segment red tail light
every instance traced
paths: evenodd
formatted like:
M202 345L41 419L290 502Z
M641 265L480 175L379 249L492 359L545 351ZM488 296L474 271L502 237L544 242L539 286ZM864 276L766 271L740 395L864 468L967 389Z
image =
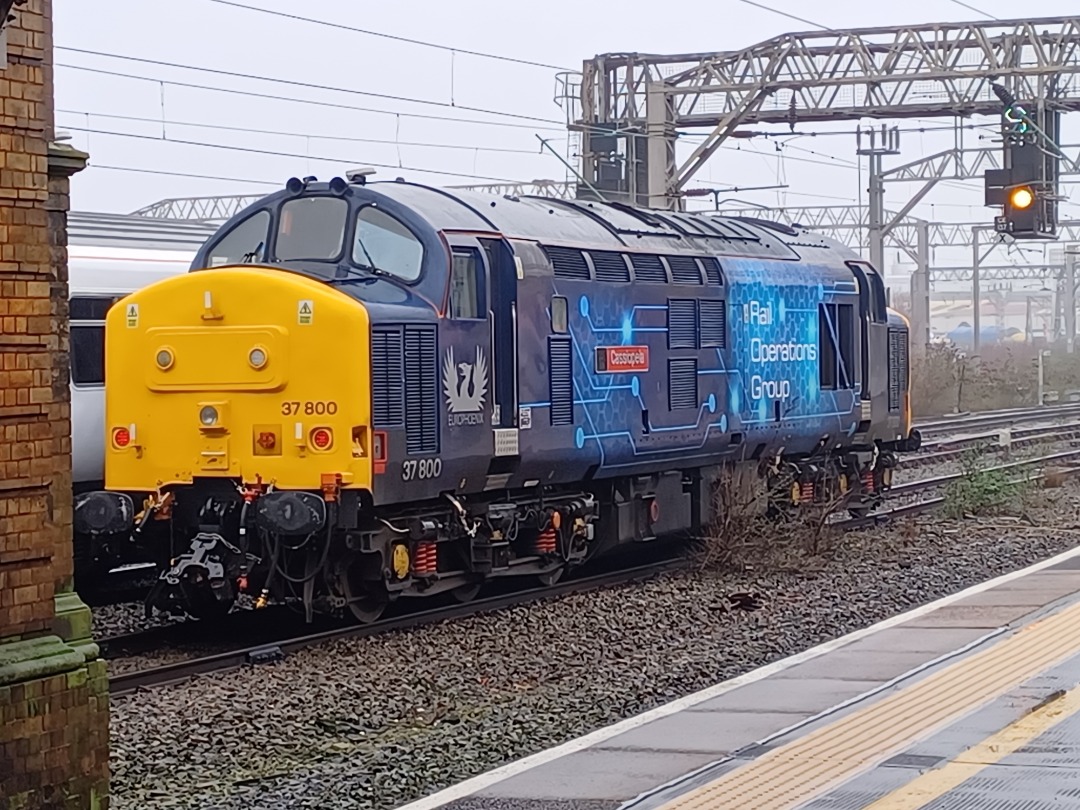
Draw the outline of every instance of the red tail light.
M116 447L123 448L127 447L130 444L131 438L128 428L121 427L113 429L113 442Z
M311 443L316 449L323 450L327 449L332 445L333 439L332 432L326 428L315 428L311 434Z

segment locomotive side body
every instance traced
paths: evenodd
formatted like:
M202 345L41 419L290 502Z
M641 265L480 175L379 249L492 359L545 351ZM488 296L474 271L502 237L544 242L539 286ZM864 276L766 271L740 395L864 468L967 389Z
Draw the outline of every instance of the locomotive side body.
M490 577L529 574L547 582L612 546L700 528L714 517L713 485L723 469L742 465L793 504L838 492L864 507L888 485L879 471L912 442L894 405L906 396L906 369L888 378L904 384L896 396L868 370L886 364L887 332L873 333L875 272L847 250L810 235L762 223L637 210L594 203L485 198L403 183L307 185L296 182L234 218L199 252L190 274L141 289L109 313L108 368L126 373L107 395L107 490L86 498L80 518L102 532L126 530L136 510L139 533L161 558L161 577L149 600L158 607L209 616L230 608L241 593L300 601L306 608L372 619L394 598L450 591L467 599ZM123 492L144 492L142 511Z

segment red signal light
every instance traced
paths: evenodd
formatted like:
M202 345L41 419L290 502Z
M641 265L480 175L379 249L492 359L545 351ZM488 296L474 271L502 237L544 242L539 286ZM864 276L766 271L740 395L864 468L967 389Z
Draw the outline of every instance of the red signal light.
M312 431L311 438L312 443L316 449L325 450L331 446L333 439L331 431L325 428L318 428Z
M113 432L113 439L114 445L120 448L125 448L130 444L131 438L129 430L126 428L120 427L122 428L115 428Z

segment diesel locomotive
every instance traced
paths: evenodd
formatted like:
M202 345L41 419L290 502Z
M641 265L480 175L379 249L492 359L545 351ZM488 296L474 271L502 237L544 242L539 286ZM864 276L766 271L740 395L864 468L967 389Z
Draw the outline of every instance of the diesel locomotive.
M493 577L528 576L550 585L575 566L616 546L699 530L715 517L714 487L726 470L744 470L787 507L840 496L852 511L871 509L888 489L898 454L918 448L909 399L908 324L889 308L880 273L847 248L805 229L762 220L640 209L617 203L489 196L398 181L376 182L360 171L328 182L296 179L231 219L200 249L189 273L154 283L119 301L107 315L106 488L80 496L75 509L79 530L99 535L133 533L157 557L160 573L147 606L204 617L227 611L246 594L258 606L274 600L372 622L393 599L446 593L468 600Z

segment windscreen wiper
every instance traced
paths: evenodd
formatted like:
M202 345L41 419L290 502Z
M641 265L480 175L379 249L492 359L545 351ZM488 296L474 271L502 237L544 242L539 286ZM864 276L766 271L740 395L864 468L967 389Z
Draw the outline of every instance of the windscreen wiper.
M254 263L255 259L263 248L265 243L261 242L251 251L242 255L241 263Z

